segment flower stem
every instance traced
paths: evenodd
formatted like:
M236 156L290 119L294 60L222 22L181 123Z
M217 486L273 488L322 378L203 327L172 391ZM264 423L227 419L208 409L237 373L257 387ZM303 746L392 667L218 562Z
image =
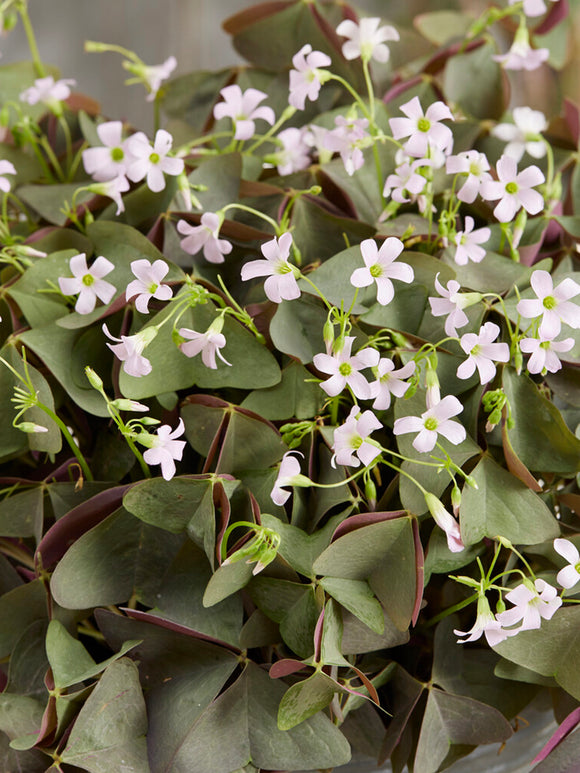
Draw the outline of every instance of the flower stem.
M24 0L19 4L18 8L30 51L33 61L33 65L38 78L46 77L46 70L41 59L34 32L30 19L26 0Z

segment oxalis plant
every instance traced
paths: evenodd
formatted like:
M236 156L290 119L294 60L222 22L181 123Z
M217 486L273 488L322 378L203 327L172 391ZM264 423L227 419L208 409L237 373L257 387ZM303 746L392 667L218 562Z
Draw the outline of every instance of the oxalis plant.
M4 771L218 773L341 769L352 755L420 773L442 771L481 744L503 743L526 728L519 715L540 692L551 699L558 729L536 758L540 773L561 773L567 760L580 758L580 648L580 491L580 338L578 109L568 100L549 117L521 102L517 70L547 72L565 45L568 4L538 0L486 6L478 18L452 10L425 13L407 28L362 15L342 2L285 2L247 8L224 25L252 66L174 77L175 58L153 67L121 46L87 41L87 55L115 57L151 103L155 130L149 134L108 116L41 58L24 0L2 0L0 10L4 30L23 24L33 63L0 66L1 457L0 546L0 768Z

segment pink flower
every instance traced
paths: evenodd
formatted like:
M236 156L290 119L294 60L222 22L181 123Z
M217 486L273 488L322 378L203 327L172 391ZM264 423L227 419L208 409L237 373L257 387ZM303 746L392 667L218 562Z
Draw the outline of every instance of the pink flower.
M177 59L173 56L171 56L161 64L153 66L144 66L143 76L150 90L147 101L154 101L162 82L167 79L175 69L177 65Z
M358 406L353 406L345 423L334 431L334 442L332 447L335 452L332 461L333 467L337 464L359 467L361 461L367 467L381 453L380 448L366 440L369 435L383 426L371 411L366 411L361 414Z
M546 155L546 146L541 137L541 132L545 131L548 125L543 113L524 106L513 109L514 124L502 123L495 126L491 131L492 135L508 143L505 148L504 153L512 158L518 163L526 152L534 158L541 158Z
M434 495L429 492L425 492L424 495L429 510L437 525L445 532L449 550L454 553L462 551L465 547L462 541L458 522L452 514L447 511L441 501Z
M529 40L516 38L508 52L502 55L494 55L492 59L502 64L505 69L532 71L536 69L549 58L549 49L545 48L537 49L532 49L529 44Z
M217 264L225 262L224 256L232 251L232 245L226 240L217 238L223 220L217 213L207 212L201 216L201 224L197 226L191 226L184 220L177 221L177 231L187 237L180 241L181 248L188 254L195 255L203 248L204 257L209 262Z
M577 548L571 541L561 538L556 538L553 544L555 550L568 561L568 565L559 571L556 579L559 585L566 589L574 587L580 580L580 554Z
M168 264L162 260L156 260L152 265L148 259L139 259L131 263L131 270L137 278L128 284L126 291L126 301L136 296L135 306L139 312L144 314L148 313L148 304L151 298L166 301L172 297L172 291L169 286L160 284L169 270Z
M107 343L107 345L119 360L123 362L123 371L129 375L137 378L148 375L152 370L151 362L141 354L145 348L157 334L157 327L145 328L137 334L130 336L122 336L119 338L114 337L110 332L106 324L102 324L102 328L104 333L110 340L117 341L117 344L111 344Z
M367 287L376 281L377 289L377 302L382 305L387 305L394 298L394 288L391 278L410 284L414 278L413 268L405 263L393 263L405 248L403 242L395 237L389 237L384 241L379 249L376 242L372 239L362 240L360 247L365 266L354 271L350 278L351 284L356 287Z
M484 633L489 646L494 646L504 640L509 636L515 634L502 629L501 624L494 615L485 596L479 596L477 607L477 616L474 626L468 631L464 632L454 629L454 633L459 636L463 636L468 637L462 640L460 638L457 643L464 643L478 640Z
M306 98L315 102L318 97L325 73L318 68L330 66L331 62L330 57L319 51L313 51L311 44L306 44L294 55L292 62L295 69L291 70L289 75L290 85L289 104L299 110L304 110Z
M523 0L523 9L525 14L530 17L536 17L541 15L546 12L547 8L544 0ZM511 6L520 1L518 0L508 0L508 4ZM552 0L552 2L557 2L557 0Z
M9 174L12 175L16 175L17 171L12 163L6 160L0 160L0 191L6 193L10 191L11 185L10 181L3 175Z
M259 103L267 98L267 94L254 88L250 88L243 92L238 84L234 84L223 88L220 92L224 100L214 107L213 114L217 121L228 116L233 121L235 129L234 140L246 140L251 138L255 131L255 119L261 119L273 126L275 120L275 115L272 108L266 106L258 107Z
M463 406L455 396L449 395L426 411L419 417L409 416L401 418L395 420L393 431L395 435L405 434L418 431L417 437L413 441L412 445L418 451L423 453L431 451L437 442L438 434L441 434L454 445L458 445L465 440L466 436L465 428L457 422L451 421L451 417L455 416L463 411Z
M127 177L135 183L145 178L147 185L152 192L159 192L164 190L166 185L164 175L176 176L182 173L184 169L184 160L168 156L173 142L172 134L162 129L157 131L153 147L144 132L138 132L130 137L127 141L126 148L131 157L127 164Z
M365 164L362 148L366 146L370 136L366 130L368 123L367 118L353 119L348 119L340 115L335 118L336 128L325 133L322 139L323 144L326 149L340 154L346 171L350 177Z
M171 480L175 474L176 468L174 460L181 460L186 442L174 439L184 434L185 429L184 424L181 418L177 427L172 433L170 425L163 425L157 429L157 436L148 435L149 442L153 445L144 452L143 457L145 461L148 465L161 465L162 476L166 480Z
M277 139L282 142L283 148L272 155L272 159L277 165L277 170L280 175L287 175L305 169L310 165L311 161L309 153L309 147L305 141L305 130L292 127L284 130L277 135Z
M53 76L49 76L35 80L34 85L23 91L20 95L21 100L31 105L41 102L52 107L55 102L60 102L68 98L71 94L69 86L77 84L74 79L62 79L55 82Z
M416 170L431 164L428 159L417 159L411 163L405 162L396 168L394 173L389 175L386 179L383 191L383 195L387 197L391 195L392 199L400 203L405 203L415 199L424 189L427 179Z
M82 158L85 169L96 181L107 181L125 175L128 160L126 145L128 141L122 142L122 121L108 121L97 126L97 133L104 147L93 147L83 151Z
M457 247L454 257L456 264L461 265L467 265L470 260L477 263L481 262L485 256L486 251L479 245L488 241L491 235L491 230L487 227L474 230L474 219L470 216L466 216L464 230L456 233L454 240Z
M539 168L534 165L527 168L518 173L516 160L504 154L497 163L497 173L499 180L484 182L481 187L481 196L486 200L495 200L500 199L494 210L494 216L501 222L510 222L521 207L531 214L536 214L542 210L544 203L543 196L532 188L546 181L545 177Z
M522 624L516 630L517 632L541 628L541 619L550 620L562 603L562 599L558 597L556 589L541 579L536 579L533 588L529 581L521 584L507 594L505 598L515 606L497 615L497 620L501 623L502 627L511 626L521 620Z
M410 361L400 369L396 369L393 361L388 358L381 358L376 369L377 380L370 384L371 392L371 398L375 398L374 402L372 407L377 410L385 410L389 408L391 403L391 394L397 397L403 397L408 389L409 385L404 379L410 376L414 373L416 365L414 361Z
M218 325L213 327L211 325L205 333L200 333L187 328L182 328L178 331L181 336L190 340L179 345L180 350L188 357L193 357L201 353L203 364L208 368L213 369L217 369L216 355L227 365L231 367L231 363L225 359L219 350L223 348L226 344L226 339L221 330L223 323L223 317L218 317Z
M365 377L359 372L364 368L377 366L380 356L377 350L370 348L361 349L356 355L352 356L351 351L355 337L346 336L341 350L331 355L322 353L316 354L313 359L314 366L320 371L332 375L328 380L319 385L329 396L334 397L341 393L348 385L356 397L360 399L371 399L371 388Z
M420 158L428 157L430 147L445 150L451 146L453 139L451 129L440 122L444 120L454 120L452 113L444 103L440 101L431 104L424 115L418 96L412 97L414 98L399 108L407 117L389 119L389 123L395 139L409 138L404 146L405 151L412 156Z
M381 19L376 17L361 18L358 24L351 20L343 20L336 29L338 35L349 38L342 46L342 53L347 60L352 60L359 57L368 62L371 58L383 63L388 61L390 53L385 41L398 41L400 37L398 32L394 27L387 25L379 27Z
M434 285L441 298L428 297L431 308L431 312L433 316L443 316L448 315L445 324L445 331L448 336L457 336L457 332L456 328L461 327L467 324L469 320L463 309L482 297L478 294L474 293L460 293L460 284L455 280L449 280L446 288L439 282L437 273Z
M108 260L101 256L96 259L89 272L86 260L86 255L82 253L72 257L69 264L74 277L58 277L60 291L65 295L79 294L75 306L75 311L80 314L88 314L95 309L97 298L107 305L116 294L116 287L102 278L114 270L115 266Z
M461 348L470 356L457 368L457 377L463 379L471 378L477 366L482 386L492 380L497 372L494 362L509 362L510 356L510 351L507 343L493 343L501 331L499 326L491 322L486 322L480 329L479 334L469 333L462 336L460 340Z
M304 456L298 451L290 451L285 453L279 467L277 478L271 493L272 500L276 505L283 506L289 498L291 492L284 489L284 487L297 485L301 485L308 480L301 473L300 463L297 458L292 455L295 453Z
M467 178L460 189L457 193L457 198L466 203L473 203L475 200L483 182L493 180L489 172L490 166L488 161L486 155L475 150L470 150L453 156L449 156L446 161L446 170L448 174L466 174Z
M293 300L301 296L296 278L299 274L298 269L287 261L292 243L292 236L288 231L278 238L274 238L261 246L261 251L266 258L248 262L242 267L241 276L243 281L258 277L267 276L264 286L264 290L269 300L275 303L279 303L283 300Z
M117 177L103 182L96 182L86 187L93 193L111 198L117 206L116 216L125 211L125 207L121 194L129 190L130 184L125 176L121 175Z
M580 285L570 278L566 278L554 289L553 284L553 279L547 271L537 270L532 273L530 281L531 286L537 296L537 299L523 299L517 304L516 309L521 316L527 318L535 318L543 315L538 332L542 339L553 339L561 332L561 323L563 322L574 329L580 328L580 307L576 304L569 301L580 293Z
M573 338L567 338L561 341L557 341L550 339L545 339L541 338L525 338L520 341L520 348L522 352L531 354L527 364L528 371L532 374L538 374L548 372L554 373L558 371L562 368L562 364L556 352L566 352L571 350L575 342Z

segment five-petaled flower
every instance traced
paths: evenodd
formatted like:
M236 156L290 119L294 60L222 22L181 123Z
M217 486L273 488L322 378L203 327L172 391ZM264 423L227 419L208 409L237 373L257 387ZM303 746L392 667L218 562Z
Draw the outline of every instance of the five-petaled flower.
M508 52L502 55L493 55L493 59L503 65L504 69L533 71L542 65L549 58L549 49L545 48L536 49L532 49L529 43L529 39L527 36L520 39L516 38Z
M243 92L238 84L223 87L220 92L224 101L215 105L213 113L216 120L228 117L234 122L234 140L249 140L255 132L255 120L260 119L264 120L272 126L275 121L275 114L271 107L265 106L258 107L259 103L266 99L268 95L260 90L250 88Z
M451 552L461 552L465 547L461 537L459 525L455 517L446 510L442 502L433 494L429 492L425 492L424 497L429 510L437 525L445 532L447 540L448 547Z
M288 101L291 106L299 110L304 110L306 98L316 102L322 84L327 75L321 68L328 67L331 63L330 57L322 52L312 50L311 44L305 44L293 57L292 62L295 69L291 70L289 74L289 96Z
M495 206L494 215L500 222L510 222L514 217L517 211L522 207L530 214L536 214L541 211L544 205L543 196L533 188L545 181L544 175L538 167L534 165L530 166L518 173L516 160L504 154L497 163L497 168L498 181L485 181L481 187L481 195L483 199L493 201L500 199L499 203Z
M164 175L176 176L182 173L184 169L184 163L182 159L169 156L173 141L172 135L165 130L160 129L156 133L154 142L152 146L144 132L138 132L130 137L127 141L126 148L131 157L128 161L126 173L128 178L133 182L137 182L145 178L148 188L154 192L159 192L165 189L166 184Z
M478 334L470 333L464 334L460 340L461 348L470 356L457 368L457 377L463 379L471 378L477 367L482 385L486 384L494 378L496 371L495 362L509 362L510 354L509 345L503 342L499 343L493 343L501 331L499 326L492 322L486 322L480 329Z
M159 65L149 66L145 66L143 72L144 79L150 91L147 97L147 101L154 101L162 82L167 79L175 69L177 65L177 59L173 56L171 56Z
M277 139L282 143L282 147L268 159L277 164L277 170L280 175L287 175L306 168L311 164L310 153L310 148L305 140L306 132L305 128L299 129L293 126L282 131L277 135Z
M320 385L327 395L334 397L340 394L348 385L356 397L360 399L371 399L371 386L360 372L364 368L377 366L380 358L379 352L375 349L367 348L358 351L356 355L350 355L355 336L345 336L341 349L330 355L323 353L316 354L313 359L314 366L322 372L332 376Z
M484 595L478 596L477 610L477 614L475 623L469 631L462 631L454 629L453 633L459 636L465 636L465 639L458 639L458 643L463 643L475 641L479 639L484 633L489 645L493 647L514 633L503 629L501 624L492 612L489 603Z
M125 175L128 161L127 146L128 140L123 141L122 136L123 125L121 121L108 121L97 126L97 134L103 145L102 147L92 147L82 151L82 158L85 169L97 182L108 181Z
M461 424L450 419L463 411L463 405L454 395L447 395L436 404L426 410L420 417L410 416L403 417L395 420L393 431L395 435L399 435L414 432L418 433L412 444L416 450L423 453L431 451L435 446L438 439L438 434L442 435L453 444L458 445L466 439L466 430Z
M265 259L247 262L242 268L241 277L243 281L258 277L268 276L264 284L264 290L268 299L275 303L279 303L283 300L293 300L299 298L301 293L297 283L298 269L294 266L288 260L292 243L292 233L286 232L278 238L274 238L260 246Z
M529 318L536 318L542 316L538 332L541 338L553 339L560 334L562 321L574 329L580 328L580 307L570 300L580 293L580 285L569 277L565 278L554 289L552 276L546 270L537 270L532 273L530 284L538 299L521 299L515 308L522 317Z
M457 247L454 255L454 259L457 265L466 265L470 260L477 263L482 261L486 253L485 249L479 245L487 242L490 238L491 234L490 228L486 227L474 230L474 219L470 216L466 216L465 221L464 230L456 233L454 240Z
M80 314L88 314L95 309L97 298L107 305L116 293L116 287L102 278L115 269L114 264L102 256L98 257L88 270L85 252L71 257L69 264L73 277L58 277L60 291L65 295L74 295L78 293L78 297L75 306L75 311Z
M416 363L412 360L399 369L395 369L394 362L388 358L381 358L375 370L377 380L370 384L371 392L370 397L374 399L373 408L377 410L385 410L389 408L391 403L391 395L398 397L403 397L409 388L409 383L404 380L412 375L415 371Z
M381 452L380 448L367 440L370 434L383 426L372 411L365 411L361 414L358 406L353 406L344 424L335 429L333 446L334 454L332 461L333 467L337 464L359 467L361 462L366 466L371 464Z
M176 429L172 431L170 425L162 425L157 430L157 435L148 434L147 439L147 445L149 446L142 456L148 465L161 465L162 476L166 480L171 480L175 474L176 470L175 460L181 460L186 442L176 439L184 433L185 427L182 419L180 418L179 423ZM143 442L143 435L137 438L139 442Z
M117 177L101 182L95 182L87 186L87 189L96 194L111 198L117 206L116 215L126 211L122 197L122 193L128 191L130 187L129 181L123 174Z
M542 112L524 106L513 109L514 123L502 123L497 125L491 130L491 134L499 139L508 143L503 153L513 158L518 163L526 152L534 158L541 158L546 155L546 145L540 134L547 128L547 120Z
M311 481L305 476L301 474L300 462L292 455L295 453L304 456L300 451L290 451L285 453L280 464L277 477L271 492L271 499L276 505L283 506L289 498L291 492L284 487L295 486L307 487L311 485Z
M169 271L169 265L164 260L155 260L152 265L148 259L140 259L131 262L131 269L136 279L130 282L126 289L126 301L130 300L136 296L135 305L140 313L148 314L148 305L151 298L166 301L172 297L172 289L167 285L162 284L163 279Z
M451 156L446 159L446 170L448 174L453 174L468 175L456 195L459 200L466 203L473 203L475 200L483 182L489 181L493 180L489 172L490 166L488 161L486 155L475 150L470 150Z
M431 164L429 160L423 159L418 159L412 162L406 161L396 167L395 172L387 176L383 190L383 196L387 197L391 196L394 201L401 203L406 203L416 198L424 189L428 179L418 171L421 168Z
M405 247L403 242L395 237L389 237L384 241L379 249L376 242L372 239L366 239L361 242L360 247L365 267L356 269L351 275L350 282L355 287L367 287L376 281L377 289L377 302L382 305L387 305L394 298L394 288L391 278L410 284L414 278L413 269L407 264L402 262L394 263Z
M497 619L504 628L514 625L521 620L521 625L516 629L508 629L516 632L540 628L542 619L550 620L555 613L562 604L562 599L558 597L556 589L541 579L536 579L533 587L530 581L522 583L506 594L505 599L515 605L511 608L496 615Z
M364 118L347 118L340 115L334 118L336 128L325 132L322 137L322 141L325 148L330 151L339 153L343 162L346 172L350 176L364 165L364 158L362 147L366 145L370 136L366 130L368 126L368 120Z
M398 31L393 27L389 25L380 26L381 19L377 17L368 17L360 19L358 24L351 20L343 20L336 29L338 35L349 38L342 46L342 53L347 60L352 60L360 57L364 61L368 62L371 58L383 63L388 61L390 54L389 48L385 45L386 41L398 41L400 37Z
M445 323L445 331L448 336L457 337L457 332L456 328L465 326L469 320L463 309L482 299L479 293L460 293L460 284L455 280L449 280L446 288L438 281L439 272L434 281L435 287L441 298L429 297L432 316L447 316Z
M217 213L205 212L201 217L199 226L192 226L184 220L178 220L177 231L186 237L180 241L181 248L190 255L195 255L203 248L204 257L208 262L217 264L225 261L224 255L230 254L232 247L231 243L224 239L219 239L219 232L223 219Z
M35 80L34 85L23 91L20 95L21 100L31 105L41 102L52 108L57 108L58 103L68 98L71 92L69 87L76 84L75 79L63 79L55 81L53 76L49 76Z
M557 353L562 353L570 351L573 347L575 342L573 338L567 338L560 341L539 337L541 338L523 338L519 343L521 351L531 355L526 366L530 374L538 374L547 372L554 373L560 370L563 366Z
M213 369L217 369L216 354L226 365L231 366L231 363L224 358L220 351L226 344L226 339L221 331L223 327L223 316L219 316L203 334L187 328L183 328L179 329L179 335L188 340L183 342L179 345L180 350L188 357L194 357L201 352L202 362L208 368Z
M561 569L558 573L556 578L559 585L566 589L570 589L576 585L580 580L580 554L576 546L569 540L562 538L556 538L553 544L555 551L568 561L568 565Z
M147 327L138 333L130 336L121 335L120 339L111 334L106 324L102 324L103 333L111 340L119 343L113 344L106 343L107 345L115 355L123 364L123 371L129 375L137 378L148 375L152 370L151 362L142 354L147 345L153 340L157 334L157 327Z
M444 120L455 120L449 108L443 102L438 101L430 105L424 114L419 99L416 95L413 99L401 106L400 110L408 117L403 118L399 117L388 119L395 140L409 137L403 148L409 155L420 158L428 157L430 148L446 151L452 147L453 137L449 127L440 122Z

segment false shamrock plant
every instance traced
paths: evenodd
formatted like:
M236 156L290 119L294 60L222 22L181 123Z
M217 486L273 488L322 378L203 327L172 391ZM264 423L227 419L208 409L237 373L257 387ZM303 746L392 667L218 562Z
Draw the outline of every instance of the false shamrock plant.
M352 759L429 773L445 769L479 745L505 743L517 730L542 773L562 771L562 760L578 759L580 602L580 423L579 112L571 101L522 87L522 71L531 79L561 62L569 23L565 1L524 0L482 7L478 18L449 8L408 18L405 9L384 4L387 18L365 17L341 2L269 3L244 10L224 24L249 67L175 76L175 57L153 66L120 45L88 41L86 52L117 56L152 104L153 133L103 114L42 59L24 0L0 3L3 30L23 24L33 63L0 66L0 401L0 766L1 770L244 773L341 769ZM558 727L543 750L518 717L549 694ZM534 106L522 104L522 93L534 93Z

